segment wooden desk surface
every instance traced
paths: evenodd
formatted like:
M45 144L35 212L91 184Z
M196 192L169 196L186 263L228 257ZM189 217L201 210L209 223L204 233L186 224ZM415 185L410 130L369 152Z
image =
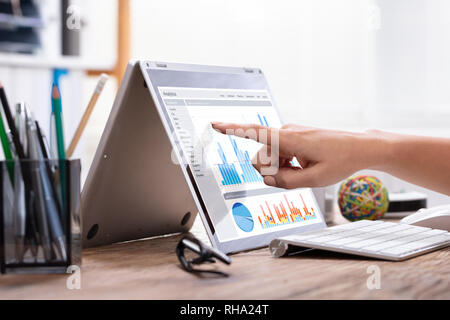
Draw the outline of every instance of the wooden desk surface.
M272 258L267 248L232 255L233 262L230 267L218 263L216 267L229 272L230 278L202 278L182 271L174 252L177 243L181 235L138 241L88 249L83 252L83 262L81 274L81 290L67 290L66 285L68 275L0 275L0 299L450 299L450 247L402 262L389 262L340 254L314 251L304 255L285 258ZM368 278L367 268L372 265L377 265L381 272L381 289L368 290L366 283ZM192 232L198 237L204 239L207 235L197 220Z

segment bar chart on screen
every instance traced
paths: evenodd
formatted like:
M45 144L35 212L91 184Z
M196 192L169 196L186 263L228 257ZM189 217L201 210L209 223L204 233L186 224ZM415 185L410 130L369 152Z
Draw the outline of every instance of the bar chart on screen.
M295 199L295 195L290 195L290 200L286 194L283 195L284 201L278 201L280 202L273 201L270 205L268 201L264 201L264 204L260 204L260 214L258 217L258 221L263 229L269 228L281 225L291 224L316 219L316 214L313 207L308 208L301 193L302 192L297 192L299 197L301 200L301 205L297 204L299 199Z
M222 146L220 142L216 142L218 147L217 151L222 162L223 163L217 163L216 166L219 171L222 178L221 184L225 186L226 185L235 185L247 183L259 182L263 180L262 176L256 171L252 164L248 151L240 149L237 144L236 139L228 135L229 144L230 143L233 149L234 155L238 161L233 163L229 163L225 154ZM238 172L238 167L240 170L240 175Z
M272 126L277 127L281 126L277 112L267 100L258 100L252 99L248 101L228 99L229 100L217 99L213 100L209 99L177 99L173 100L165 100L168 112L179 141L196 177L202 177L205 173L206 166L211 168L218 185L224 193L255 188L264 188L263 179L252 165L252 158L261 147L260 143L250 140L221 134L211 127L211 122L216 121L235 123L252 123L264 126ZM260 98L267 95L262 92L255 96ZM251 106L244 105L251 102ZM228 96L224 91L223 95Z
M228 136L228 140L232 147L234 155L237 159L237 163L228 163L222 146L220 142L216 142L218 147L217 151L222 162L216 164L222 178L221 185L232 185L250 183L261 182L263 179L261 175L256 171L252 165L248 150L240 149L238 146L235 138ZM256 114L261 125L265 126L269 126L266 116L259 113ZM241 170L241 175L236 171L238 166Z
M189 111L198 136L205 135L206 130L208 133L208 146L205 150L206 154L204 158L208 161L213 170L216 179L218 184L224 192L230 192L250 189L265 188L262 177L253 166L252 159L262 145L250 139L241 138L231 135L224 135L211 128L210 123L219 119L224 122L243 123L252 123L267 126L271 125L276 126L281 126L276 112L271 108L264 107L258 108L228 108L225 110L216 110L212 115L210 109L204 109L200 107L190 107Z
M230 201L229 204L232 214L237 226L242 230L246 232L254 231L260 233L275 228L283 228L290 227L294 224L302 225L320 222L321 220L318 209L309 189L296 189L298 190L287 191L283 193L261 195L235 201ZM248 228L251 223L252 228Z

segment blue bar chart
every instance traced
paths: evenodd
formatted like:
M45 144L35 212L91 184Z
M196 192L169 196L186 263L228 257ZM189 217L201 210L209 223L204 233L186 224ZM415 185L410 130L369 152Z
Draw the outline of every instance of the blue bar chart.
M248 149L246 151L246 146L242 139L240 141L241 146L238 145L238 140L232 136L226 136L226 139L223 139L217 142L217 151L220 161L217 165L221 178L221 185L225 186L238 185L261 182L263 178L255 169L252 164ZM261 125L269 127L269 123L265 115L258 113L256 115ZM231 149L233 152L233 159L231 162L225 155L226 153L229 157ZM225 145L227 145L225 149L229 150L228 154L224 149Z
M266 118L267 117L263 115L262 117L259 113L257 114L260 124L264 126L269 127L269 124Z
M236 165L238 165L242 173L239 175L236 167L234 163L230 163L228 162L220 142L217 143L218 147L217 151L219 155L222 162L218 164L219 170L223 179L221 183L224 185L235 185L245 183L261 182L263 178L255 169L252 164L248 151L240 149L237 144L236 140L231 136L227 136L230 143L233 149L235 155L237 159Z
M217 150L222 161L222 163L217 165L223 178L222 183L222 185L227 185L240 184L241 180L234 164L229 164L225 155L222 147L220 143L216 143L218 144L218 148Z

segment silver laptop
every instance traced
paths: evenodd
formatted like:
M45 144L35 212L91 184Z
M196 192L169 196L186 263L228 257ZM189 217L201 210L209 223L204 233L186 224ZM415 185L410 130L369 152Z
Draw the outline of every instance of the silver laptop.
M226 121L242 123L258 123L265 126L280 127L282 123L263 72L256 68L238 68L137 61L129 64L82 193L83 245L90 246L185 231L189 230L195 217L199 213L213 245L225 253L234 252L266 246L276 237L320 229L326 226L318 205L311 189L285 190L266 186L258 172L253 167L250 160L260 147L259 143L244 139L222 135L211 128L210 121Z
M322 249L391 260L402 260L450 245L450 235L447 231L380 221L363 221L327 228L311 188L287 190L266 186L250 160L262 145L253 141L220 134L211 128L211 121L258 123L263 126L280 127L282 123L263 73L260 69L204 66L143 61L129 63L82 194L83 242L85 246L97 245L186 231L190 228L198 211L213 245L226 253L258 248L270 244L270 251L277 257L310 248Z

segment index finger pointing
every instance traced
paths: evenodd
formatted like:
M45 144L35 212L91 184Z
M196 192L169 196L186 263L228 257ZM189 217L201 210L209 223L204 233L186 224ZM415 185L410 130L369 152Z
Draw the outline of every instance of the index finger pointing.
M212 127L216 130L224 134L233 135L244 138L254 140L258 142L266 145L279 144L281 150L287 147L288 140L286 136L286 131L282 129L273 128L264 126L257 124L240 124L234 123L212 122Z

